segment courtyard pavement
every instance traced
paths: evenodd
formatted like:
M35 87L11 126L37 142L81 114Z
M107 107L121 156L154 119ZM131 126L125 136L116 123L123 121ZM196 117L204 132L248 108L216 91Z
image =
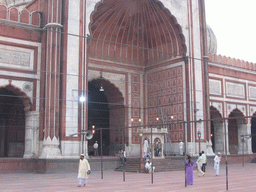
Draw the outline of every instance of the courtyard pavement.
M215 176L215 171L212 165L207 165L206 175L203 177L198 177L196 171L194 171L194 184L185 187L184 176L184 171L160 172L154 173L153 184L152 183L150 174L125 172L125 181L123 181L123 172L108 171L104 171L103 175L103 179L101 179L101 172L99 171L94 172L93 169L86 187L77 187L77 173L57 173L48 174L26 173L0 173L0 192L35 192L39 191L52 192L90 191L105 192L125 192L131 191L135 192L140 191L151 192L155 191L160 192L170 191L177 192L183 191L196 192L213 192L226 191L226 170L225 165L221 165L219 176ZM241 164L232 164L228 166L228 191L237 192L244 192L242 191L251 192L256 191L256 163L246 163L243 168Z

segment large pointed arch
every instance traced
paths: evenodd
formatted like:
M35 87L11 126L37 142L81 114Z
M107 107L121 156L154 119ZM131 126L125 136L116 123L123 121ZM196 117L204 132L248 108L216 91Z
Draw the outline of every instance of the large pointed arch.
M143 67L146 66L156 64L165 60L179 58L184 56L186 52L185 39L180 26L175 18L168 9L166 9L160 1L156 0L102 0L101 2L97 3L94 10L91 15L91 21L89 25L90 36L89 41L89 57L98 59L109 60Z
M6 89L14 94L22 100L24 107L25 112L30 111L32 108L32 104L31 100L27 95L27 94L20 89L21 88L16 87L11 84L9 84L5 86L1 86L0 88L2 88Z

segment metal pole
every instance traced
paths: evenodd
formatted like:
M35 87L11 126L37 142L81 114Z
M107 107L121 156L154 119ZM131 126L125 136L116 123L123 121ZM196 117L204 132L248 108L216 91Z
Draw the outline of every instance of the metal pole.
M101 144L101 179L103 179L103 148L102 135L102 128L100 128L100 132Z
M226 132L226 119L224 119L224 124L225 138L224 143L225 141L225 153L226 167L226 189L228 192L228 167L227 152L227 140L226 135L227 137Z
M139 169L141 173L142 173L144 169L143 154L143 144L142 135L139 136L140 148L140 168ZM142 134L141 132L140 134Z
M125 152L124 139L124 127L122 127L122 142L123 154L123 158L122 156L123 160L122 159L123 162L123 181L125 181L125 154L126 156Z
M244 167L244 147L245 137L243 135L242 140L243 146L242 144L243 148L243 158L242 167Z
M82 154L84 154L84 134L81 134L82 148Z
M153 151L154 153L153 148L153 141L152 130L152 126L151 129L151 164L152 162L151 171L151 182L153 185L153 171L154 173L153 168Z
M186 165L185 164L186 164L187 150L187 128L185 122L184 123L184 131L185 131L184 135L185 139L184 138L185 142L184 140L185 144L185 153L184 164L185 166L184 165L185 169L185 187L187 187L187 178Z
M199 153L201 153L200 142L200 138L202 137L199 137Z

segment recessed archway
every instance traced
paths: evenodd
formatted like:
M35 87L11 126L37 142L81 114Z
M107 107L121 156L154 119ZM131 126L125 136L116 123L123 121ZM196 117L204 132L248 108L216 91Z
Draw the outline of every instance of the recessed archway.
M25 141L25 107L21 98L12 91L8 90L13 86L8 86L10 87L0 88L0 144L0 157L22 157L24 153Z
M213 152L217 153L218 152L224 153L224 133L223 126L222 117L220 113L215 107L211 106L210 109L210 116L212 121L211 122L211 137Z
M241 135L244 133L246 133L246 122L243 114L239 109L235 109L230 113L228 123L228 132L229 150L230 154L235 154L242 153L242 140Z
M101 139L100 134L101 134L98 128L104 128L102 131L103 154L104 155L109 155L109 148L108 150L109 142L109 111L108 100L104 92L105 91L99 91L100 87L99 87L91 82L89 82L88 85L88 126L90 130L96 129L96 130L93 134L93 138L88 142L89 146L89 155L95 154L93 152L93 145L96 141L100 144L100 140ZM102 145L99 145L98 151L101 152L101 146Z
M88 83L88 116L88 126L90 130L93 124L97 128L105 128L102 132L103 150L103 155L113 155L117 153L122 143L127 141L126 137L128 132L123 132L123 128L125 127L125 114L124 99L122 94L116 86L107 80L103 78L93 80ZM96 131L96 132L92 140L89 141L89 149L92 148L93 143L97 140L100 145L100 131ZM104 91L100 91L101 85ZM101 150L99 144L99 151Z
M256 153L256 113L254 113L252 118L251 121L251 128L252 142L252 152L255 153Z
M157 137L157 138L154 139L154 156L162 156L162 144L161 139Z

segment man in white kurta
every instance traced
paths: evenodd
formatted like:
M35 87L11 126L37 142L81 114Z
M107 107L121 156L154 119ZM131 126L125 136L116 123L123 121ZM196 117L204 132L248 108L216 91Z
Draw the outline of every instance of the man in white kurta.
M221 153L219 153L215 156L214 161L214 169L216 169L216 176L220 175L219 174L219 169L220 165L221 157L220 158Z
M143 154L145 158L147 156L148 148L149 147L148 144L148 140L145 138L143 145Z
M81 187L82 183L82 179L84 179L84 186L86 186L88 178L89 178L88 171L90 172L90 165L88 161L84 158L84 154L81 154L80 157L80 159L78 173L78 187Z
M180 154L181 155L183 155L183 151L184 143L180 140L179 146Z
M203 160L202 153L199 153L199 159L198 157L196 164L197 162L197 166L198 176L204 176L205 173L203 172L201 168L202 168Z
M154 166L152 170L152 164L148 159L145 165L145 170L149 173L151 173L153 171L154 173L155 168Z

